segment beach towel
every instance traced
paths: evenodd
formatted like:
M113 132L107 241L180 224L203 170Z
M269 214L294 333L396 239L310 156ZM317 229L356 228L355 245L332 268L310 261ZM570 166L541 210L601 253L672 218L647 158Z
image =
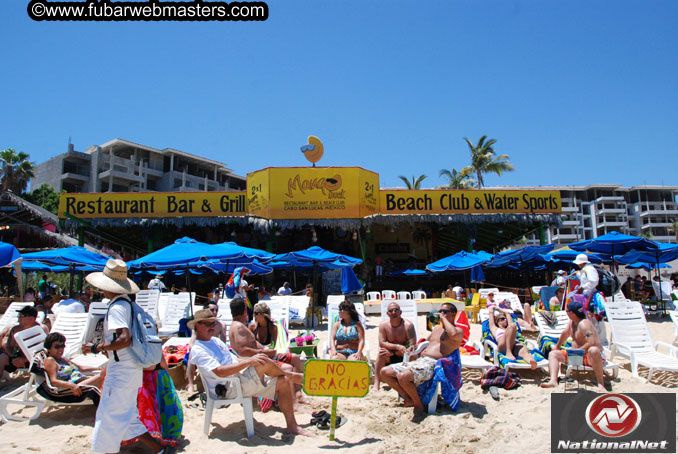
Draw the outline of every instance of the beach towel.
M492 386L503 388L508 390L516 388L520 386L520 376L516 373L508 371L497 366L495 366L483 373L481 380L481 388L485 390L489 389Z
M557 343L559 339L549 336L542 336L539 340L539 349L542 355L547 358L550 352ZM571 340L567 340L561 347L562 349L571 348L572 344Z
M450 356L437 360L434 370L434 374L433 378L417 387L418 392L423 405L426 407L434 396L437 389L437 384L440 383L441 389L441 394L446 403L453 411L457 412L460 402L459 391L463 383L461 375L461 358L459 350L455 350Z
M470 325L465 311L461 311L456 313L455 321L454 323L456 327L462 329L463 333L463 338L462 345L466 344L470 337Z
M36 390L39 395L50 401L60 403L78 403L82 402L86 399L90 399L97 408L100 400L100 390L93 386L81 386L84 390L80 396L76 396L70 388L59 388L50 386L49 381L49 377L44 367L44 362L47 357L47 350L41 350L35 354L30 372L45 379Z
M482 325L482 335L481 342L485 343L485 340L489 340L496 344L497 342L492 335L489 326L489 320L485 320ZM498 357L501 367L504 368L509 363L514 363L527 364L527 361L518 356L514 361L508 358L502 353L498 353ZM536 349L528 350L537 363L545 359L540 350L535 348ZM516 337L516 342L517 342L527 346L525 338L522 334L520 326L516 323L517 328ZM516 316L512 314L512 318L516 321Z
M224 288L227 298L234 298L236 294L240 287L241 282L244 274L250 271L245 267L237 267L227 282ZM249 299L245 293L245 301L248 308L252 310L252 305Z
M183 409L170 375L163 369L149 371L145 370L143 374L143 384L138 393L137 400L140 421L144 424L149 434L163 445L176 446L181 436L183 425ZM131 444L136 439L124 441L122 445Z

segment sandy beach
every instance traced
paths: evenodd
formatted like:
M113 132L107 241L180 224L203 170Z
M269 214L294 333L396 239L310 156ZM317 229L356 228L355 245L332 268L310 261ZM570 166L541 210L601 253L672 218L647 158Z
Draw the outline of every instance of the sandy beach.
M567 391L564 383L554 390L541 389L538 385L546 376L546 372L522 372L522 385L513 391L500 390L500 401L495 401L479 387L480 374L476 369L463 371L464 384L461 390L462 404L455 414L445 406L419 423L410 422L411 409L400 408L394 391L372 391L363 399L340 398L338 404L339 413L348 417L348 423L337 429L335 441L329 441L329 433L309 425L311 411L322 409L330 410L331 398L313 397L313 405L306 407L310 414L296 414L299 423L314 433L314 437L293 437L284 433L284 416L275 410L264 414L255 409L255 436L247 440L241 407L231 407L215 411L209 438L203 434L204 409L185 406L183 438L179 452L194 453L225 451L232 452L289 453L292 448L296 454L349 449L357 453L393 453L406 451L431 452L453 451L463 453L487 452L522 453L527 449L536 453L548 453L550 449L550 393ZM31 422L0 422L0 437L3 441L3 451L9 453L24 453L28 452L73 454L89 452L95 410L93 406L54 407L44 412L38 420ZM644 392L675 393L678 383L678 373L656 373L651 385L631 376L629 361L616 357L621 366L618 379L611 382L613 392L635 393ZM652 317L649 322L654 341L673 342L673 325L671 320ZM376 351L378 317L370 317L367 332L373 357ZM592 374L586 374L581 381L582 392L592 392L595 388ZM0 384L0 392L4 393L25 381L21 378ZM135 445L121 449L123 453L150 453L145 446ZM480 325L471 325L471 339L480 339ZM323 343L327 337L327 332L322 324L317 333ZM425 333L424 316L419 316L420 333ZM568 392L575 392L576 382L567 384ZM187 391L181 390L182 402L186 403Z

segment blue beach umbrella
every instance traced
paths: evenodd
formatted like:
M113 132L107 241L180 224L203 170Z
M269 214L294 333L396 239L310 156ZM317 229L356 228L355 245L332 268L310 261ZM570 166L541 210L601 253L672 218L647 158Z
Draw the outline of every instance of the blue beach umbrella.
M31 262L38 262L47 265L72 267L89 265L101 271L110 257L105 256L88 250L85 247L73 246L72 247L50 250L24 254L22 256L25 265Z
M343 267L341 270L341 288L343 294L348 294L362 289L362 286L359 281L352 268L350 267Z
M527 246L519 249L506 251L495 255L493 259L483 265L492 268L503 267L510 267L520 269L531 266L543 264L547 261L543 255L553 250L555 244L535 246Z
M172 244L149 254L145 256L127 263L130 269L151 269L160 270L165 269L186 268L189 263L203 261L217 260L230 263L251 263L253 259L246 256L244 252L238 247L230 246L226 244L216 245L200 242L188 237L185 237L177 240Z
M414 269L405 269L407 270L402 270L390 272L389 275L400 276L398 275L411 276L424 276L429 274L426 270Z
M464 251L462 251L448 257L441 259L426 266L426 270L433 272L456 271L461 271L473 268L485 263L489 260L476 254Z
M4 242L0 242L0 266L6 266L12 264L20 258L21 258L21 255L14 245Z
M637 262L626 266L627 268L634 269L642 269L649 272L655 269L659 269L672 268L671 266L666 263L661 263L658 265L653 263L643 262Z

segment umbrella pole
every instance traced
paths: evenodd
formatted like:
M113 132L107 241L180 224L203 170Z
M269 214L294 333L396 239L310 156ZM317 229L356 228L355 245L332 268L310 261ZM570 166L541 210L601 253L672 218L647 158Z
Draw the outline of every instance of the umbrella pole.
M660 270L659 266L660 266L658 254L656 258L657 262L657 270L656 272L658 277L659 297L659 304L662 304L662 308L663 316L666 316L666 306L663 302L662 294L662 290Z
M193 319L193 301L191 295L191 287L189 267L187 263L186 268L186 281L187 287L189 294L189 317Z
M74 265L72 264L69 265L70 276L69 293L69 297L72 297L74 289Z

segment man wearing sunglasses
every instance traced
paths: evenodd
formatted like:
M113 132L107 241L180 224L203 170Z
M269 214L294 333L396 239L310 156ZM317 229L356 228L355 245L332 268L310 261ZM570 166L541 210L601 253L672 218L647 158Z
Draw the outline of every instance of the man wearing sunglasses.
M404 405L413 407L413 420L419 420L427 415L417 390L417 386L429 380L433 377L435 365L438 359L449 356L462 345L463 337L463 331L455 326L456 306L450 303L443 303L437 315L440 321L439 325L434 327L428 338L429 344L417 360L384 367L381 371L380 378L404 397Z
M9 374L20 368L26 368L29 364L15 340L14 336L18 333L34 326L41 326L47 335L49 332L45 326L40 324L36 320L38 313L37 309L32 306L24 306L18 313L18 325L8 326L0 333L0 376L5 369Z
M235 357L229 350L225 343L213 336L217 320L209 310L200 310L195 313L194 319L188 322L188 327L196 331L196 341L191 351L190 362L196 366L210 370L216 377L206 375L205 380L211 392L215 392L216 386L222 383L217 377L226 377L238 374L240 381L243 396L248 397L258 396L274 400L277 393L279 406L286 420L287 430L291 433L300 435L311 436L310 432L298 426L294 415L293 404L294 399L290 383L303 383L303 374L282 371L272 360L262 353L247 357ZM229 384L224 391L227 399L235 396L236 390Z
M223 342L227 344L228 343L228 339L226 335L227 330L225 325L218 318L218 304L215 302L210 302L206 307L216 319L215 320L215 327L213 336L218 338ZM195 390L194 380L196 369L195 365L189 362L186 372L187 384L187 389L189 393L193 393ZM192 329L192 334L189 343L189 348L192 347L196 339L196 331Z
M375 389L378 390L380 386L380 371L385 366L402 362L405 353L412 352L416 346L416 333L415 328L412 322L402 318L402 312L398 303L394 302L388 305L387 312L388 319L382 322L379 327L379 353L376 364L376 372ZM412 361L417 358L411 357Z

